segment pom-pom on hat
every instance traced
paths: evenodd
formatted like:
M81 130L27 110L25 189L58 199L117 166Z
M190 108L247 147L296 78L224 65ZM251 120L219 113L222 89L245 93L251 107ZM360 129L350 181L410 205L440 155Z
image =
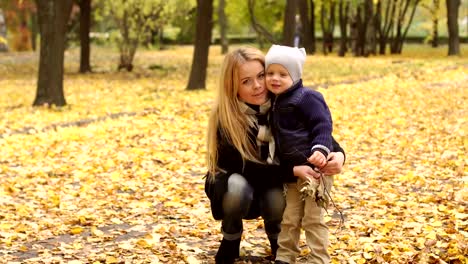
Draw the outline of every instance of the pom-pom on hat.
M301 79L303 70L303 66L306 58L306 52L304 48L291 47L287 46L277 45L272 45L265 57L265 69L268 69L269 65L274 64L279 64L287 69L294 83L295 83Z

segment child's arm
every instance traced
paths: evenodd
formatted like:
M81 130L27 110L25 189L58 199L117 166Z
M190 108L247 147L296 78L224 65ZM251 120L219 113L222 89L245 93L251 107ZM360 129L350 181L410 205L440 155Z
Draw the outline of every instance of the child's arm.
M322 95L318 92L311 90L307 90L300 105L303 112L308 123L309 130L312 140L311 156L309 158L309 162L318 167L322 167L326 165L327 157L333 149L332 146L332 118L328 107Z

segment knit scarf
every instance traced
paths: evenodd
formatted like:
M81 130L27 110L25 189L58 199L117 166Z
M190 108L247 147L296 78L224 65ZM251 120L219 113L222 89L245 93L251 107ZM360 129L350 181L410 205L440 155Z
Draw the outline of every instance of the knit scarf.
M246 114L250 126L257 132L256 141L258 149L258 153L262 160L266 160L268 164L278 164L277 160L275 160L275 144L274 139L271 132L268 120L271 106L271 100L269 100L260 106L258 111L254 109L245 103L241 102L240 106L243 113Z

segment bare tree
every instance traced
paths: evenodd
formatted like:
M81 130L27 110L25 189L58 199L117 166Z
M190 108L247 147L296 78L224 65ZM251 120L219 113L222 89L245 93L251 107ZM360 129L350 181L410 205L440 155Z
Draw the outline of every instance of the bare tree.
M410 26L411 26L414 15L417 7L421 0L402 0L398 9L395 19L396 23L396 27L391 38L391 45L390 50L392 54L398 54L402 52L403 44ZM410 7L412 8L409 19L406 19L406 17ZM405 20L408 22L404 26L405 21Z
M190 75L188 84L186 88L188 90L204 89L206 85L206 76L208 64L209 49L211 40L213 23L212 17L213 13L213 0L197 0L197 8L196 31L194 51Z
M394 25L393 20L396 8L396 0L385 1L379 0L376 7L376 24L377 36L379 44L379 54L386 54L386 48L389 37ZM384 9L385 7L385 14L382 9L385 3Z
M73 5L73 0L36 0L38 15L39 29L41 38L40 43L40 50L39 69L36 98L33 103L34 106L45 105L54 106L62 106L66 105L63 86L64 60L65 40L67 24Z
M449 37L449 47L448 54L449 56L454 55L460 55L460 51L458 23L458 12L460 5L461 1L459 0L446 0L447 14L447 22Z

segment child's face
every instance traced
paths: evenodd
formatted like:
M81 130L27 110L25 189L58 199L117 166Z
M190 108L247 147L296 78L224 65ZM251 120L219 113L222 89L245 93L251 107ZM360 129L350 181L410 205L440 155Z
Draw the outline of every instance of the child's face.
M271 64L266 71L266 85L268 90L275 94L279 94L283 92L293 85L293 81L287 69L283 66L279 64Z

